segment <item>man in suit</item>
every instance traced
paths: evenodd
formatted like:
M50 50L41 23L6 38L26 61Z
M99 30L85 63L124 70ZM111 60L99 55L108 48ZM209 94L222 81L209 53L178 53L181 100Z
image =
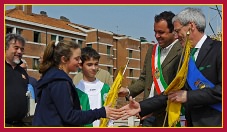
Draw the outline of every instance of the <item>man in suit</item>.
M174 28L178 36L179 40L183 43L185 43L186 37L185 35L188 30L190 33L189 39L193 48L198 48L194 55L196 67L197 67L202 75L214 85L213 89L207 87L194 90L189 86L191 84L185 86L184 90L177 91L172 93L168 96L171 101L175 101L177 102L184 103L186 108L187 120L189 126L222 126L222 112L215 109L210 106L211 105L219 103L221 104L222 100L222 42L213 40L204 33L206 25L205 17L201 10L196 8L187 8L179 13L173 20Z
M206 25L205 17L201 10L196 8L186 8L173 18L174 30L177 34L180 41L184 45L187 37L186 33L189 32L190 33L188 37L192 47L198 49L194 55L195 60L193 62L199 74L195 74L196 70L192 71L189 71L187 78L187 82L184 87L180 90L171 92L167 95L156 96L138 103L134 101L130 98L130 103L122 108L123 112L127 111L128 115L125 115L124 119L125 118L138 113L142 116L144 116L150 113L166 106L167 99L173 102L182 103L185 109L185 114L187 122L187 126L196 127L213 127L222 126L222 42L213 40L204 33ZM203 81L199 79L195 82L190 82L190 79L199 78L196 76L203 76ZM196 90L194 87L195 85L199 87ZM189 70L191 67L190 62L189 64ZM197 81L200 81L198 86ZM204 84L204 79L206 82Z
M144 91L144 99L146 99L155 96L153 95L161 94L164 90L171 82L174 78L176 74L182 51L182 46L176 38L175 34L173 33L174 29L172 22L172 18L176 15L169 11L165 11L155 16L154 30L156 39L158 42L158 44L150 46L147 52L144 64L143 70L138 80L133 84L127 88L121 88L119 92L119 97L130 96L135 97ZM159 111L154 112L152 116L148 117L141 122L143 127L159 127L163 125L165 114L165 108ZM154 79L159 82L162 77L163 83L154 83ZM154 76L157 75L157 77Z

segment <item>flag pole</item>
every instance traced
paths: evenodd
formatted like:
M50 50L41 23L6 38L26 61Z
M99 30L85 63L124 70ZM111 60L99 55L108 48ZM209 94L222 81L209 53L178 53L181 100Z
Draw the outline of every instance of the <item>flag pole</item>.
M130 59L128 59L127 63L124 69L123 74L123 76L129 63Z
M129 63L129 60L128 60L126 65L125 65L123 70L123 66L122 68L121 66L116 77L108 93L105 101L104 106L106 106L111 103L111 107L114 107L116 103L118 96L118 91L121 86L121 83L123 79L123 76ZM103 117L100 121L100 127L106 127L109 120L110 119L104 118Z

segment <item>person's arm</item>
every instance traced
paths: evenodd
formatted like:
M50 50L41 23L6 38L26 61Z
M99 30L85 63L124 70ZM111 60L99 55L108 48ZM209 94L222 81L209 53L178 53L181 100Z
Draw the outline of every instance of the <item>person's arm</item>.
M60 81L62 82L57 82L53 84L53 86L50 90L51 97L54 103L59 114L62 119L66 123L74 125L80 125L89 124L98 119L102 118L106 118L115 119L117 116L119 112L115 112L118 110L108 107L104 107L97 109L85 111L83 111L79 109L75 109L74 103L78 103L79 106L79 100L79 99L74 101L78 101L73 103L71 94L72 94L69 87L66 86L68 86L67 81Z
M157 112L164 108L166 108L167 104L168 97L166 95L160 94L161 95L157 95L150 98L148 98L140 102L139 102L141 110L142 111L138 114L142 117L152 113L153 112Z
M82 125L89 124L98 119L102 117L106 117L106 112L104 107L103 107L99 109L84 111L80 110L80 108L75 109L74 103L80 104L79 99L77 101L75 98L75 102L73 102L74 98L73 100L71 94L71 90L67 81L59 81L54 83L49 91L53 102L54 102L56 109L61 118L65 123L75 125Z

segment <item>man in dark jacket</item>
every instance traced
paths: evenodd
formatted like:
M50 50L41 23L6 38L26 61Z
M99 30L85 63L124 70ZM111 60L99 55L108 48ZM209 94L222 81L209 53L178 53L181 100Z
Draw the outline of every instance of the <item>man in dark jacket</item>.
M15 126L24 126L22 120L26 115L28 111L27 102L26 91L27 93L28 76L26 72L20 65L22 63L21 59L24 52L25 39L19 35L15 34L8 34L6 35L5 46L5 70L6 74L5 87L5 125L6 127Z

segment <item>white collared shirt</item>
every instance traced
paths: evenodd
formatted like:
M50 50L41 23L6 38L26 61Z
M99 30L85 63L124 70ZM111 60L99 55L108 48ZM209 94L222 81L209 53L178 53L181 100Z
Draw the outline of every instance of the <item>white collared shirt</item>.
M204 34L203 36L199 41L194 48L198 48L194 55L195 60L195 62L197 58L200 50L207 37L208 36Z
M168 46L164 48L161 48L160 60L161 64L162 64L164 60L173 46L178 40L177 38L173 43Z

